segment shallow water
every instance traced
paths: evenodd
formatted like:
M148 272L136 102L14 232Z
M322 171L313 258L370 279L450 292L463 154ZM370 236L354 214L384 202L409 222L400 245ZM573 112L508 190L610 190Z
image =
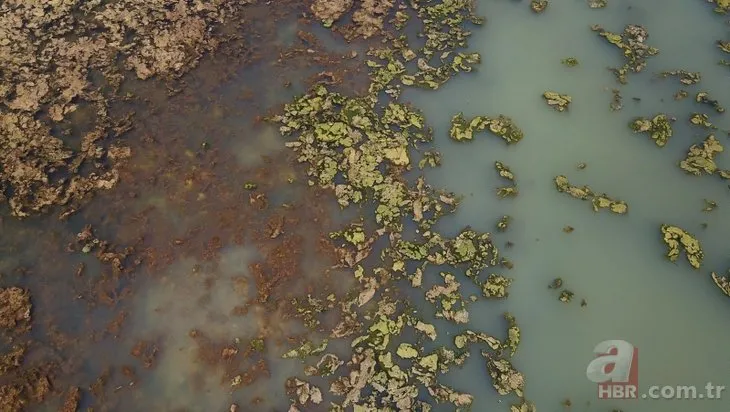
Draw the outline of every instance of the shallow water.
M690 112L706 112L720 129L730 129L728 118L693 102L694 93L702 89L729 106L729 68L715 64L722 57L714 41L728 37L728 26L704 3L675 0L634 5L627 1L612 0L606 9L592 10L581 0L553 1L543 15L532 14L526 1L480 1L478 13L487 17L486 25L473 31L470 49L481 52L482 63L475 72L457 76L437 92L407 90L402 97L424 110L443 156L443 167L426 171L429 182L467 196L458 213L441 222L442 233L451 234L468 225L491 233L502 214L514 217L508 232L495 235L498 245L515 244L501 251L516 264L513 270L496 270L515 279L508 299L471 304L471 328L503 337L503 311L513 312L522 330L523 341L514 363L527 377L527 397L542 411L561 411L560 401L571 399L574 411L719 411L730 407L730 393L720 401L598 400L596 385L584 376L595 344L607 339L625 339L640 348L640 393L650 385L696 385L701 389L707 382L730 386L727 319L728 302L710 280L709 271L724 272L730 265L723 235L730 230L726 182L716 177L687 176L677 165L691 144L702 142L707 133L687 123ZM145 271L136 272L138 292L124 306L130 313L121 340L84 347L83 372L74 378L79 386L87 387L107 365L134 365L141 377L134 391L124 392L116 410L226 410L234 402L244 410L286 410L289 404L283 383L288 376L302 376L300 362L279 359L292 345L285 339L302 332L301 326L254 306L243 316L231 312L256 293L247 265L261 257L247 244L223 249L216 266L186 255L148 280ZM244 167L255 167L283 149L281 137L273 126L253 122L251 118L305 90L303 79L315 73L314 67L271 70L272 62L264 61L233 72L227 81L212 75L208 66L185 77L191 93L175 101L162 92L152 98L161 114L141 115L137 133L173 134L181 146L174 161L198 165L200 144L208 142ZM69 258L62 266L50 260L34 268L34 259L45 245L39 244L23 253L3 248L0 271L9 272L22 263L42 274L59 272L40 287L35 304L70 335L102 330L114 315L111 309L86 310L84 301L59 302L60 290L92 294L93 281L69 278L77 261L84 261L93 280L101 270L97 261L87 256ZM208 201L183 200L182 178L172 169L158 179L169 182L142 190L137 200L127 202L129 215L156 207L154 227L167 230L162 234L149 233L152 243L160 244L185 235L218 212ZM621 66L621 53L588 28L593 23L617 33L627 24L642 24L649 30L648 44L661 49L642 74L629 74L629 86L620 86L606 66ZM246 365L233 369L218 359L206 364L205 353L220 354L220 345L244 343L261 333L272 338L264 354L271 376L239 391L230 386L231 372L240 373ZM448 138L449 118L460 110L466 116L503 114L512 117L527 135L521 143L508 147L498 138L484 133L471 142L455 143ZM511 399L497 396L477 350L465 368L449 374L446 382L477 397L473 410L508 410ZM675 265L665 259L659 224L678 224L700 238L706 255L702 270L694 271L682 257ZM572 182L629 202L628 216L593 212L590 205L557 192L552 179L561 173ZM645 135L634 135L627 125L630 119L662 112L677 116L672 139L661 150ZM514 170L520 192L516 199L499 200L493 190L502 184L492 166L499 159ZM78 216L45 241L60 250L81 229L88 216ZM652 73L675 69L703 72L702 83L684 87L675 79L655 79ZM128 353L142 339L160 346L149 371ZM574 97L569 112L559 113L546 106L540 94L551 89ZM570 304L561 303L547 285L558 276L576 295ZM328 48L344 54L348 49L324 29L313 30ZM162 157L142 156L136 170L154 172ZM102 227L99 236L133 241L135 234ZM611 88L621 88L624 110L610 112ZM285 26L274 45L295 42L296 25ZM322 274L321 262L309 261L303 271L310 280ZM255 175L216 176L238 188ZM272 205L298 198L298 191L271 194ZM283 183L295 172L282 163L272 179ZM711 213L702 212L704 198L717 201L720 207ZM675 102L672 95L682 87L691 93L685 101ZM581 62L577 68L564 67L559 60L573 56ZM101 216L106 223L121 225L130 217ZM189 336L193 328L209 339L210 347ZM128 386L130 380L116 376L109 388ZM332 207L333 220L340 222L351 218ZM5 222L7 234L19 231L20 224ZM727 153L718 156L721 167L730 167ZM576 228L572 234L562 232L566 224ZM250 402L259 395L264 401L254 406ZM585 170L576 169L579 161L588 164ZM726 131L715 134L724 144ZM176 169L192 173L197 166Z
M730 386L727 318L728 302L709 278L709 271L724 272L728 265L726 235L730 229L727 183L716 177L687 175L677 165L691 145L702 141L708 133L686 121L692 112L707 113L721 130L730 128L727 114L716 115L712 109L693 102L694 93L703 89L730 103L730 71L717 64L721 54L714 42L727 37L728 27L704 2L673 1L636 3L610 0L607 8L594 10L579 1L552 2L545 13L534 16L526 2L479 1L479 14L488 17L484 27L474 30L470 48L483 54L477 72L457 77L436 93L409 91L403 96L421 108L434 126L437 147L443 154L443 166L427 173L432 184L467 195L458 213L442 223L448 233L467 225L490 232L502 214L514 217L509 231L496 236L500 245L509 240L516 245L503 251L516 265L505 274L515 279L507 303L484 302L470 309L473 324L488 333L500 329L502 310L513 312L522 328L523 341L514 364L527 376L527 396L542 410L561 410L560 402L569 397L575 410L716 411L730 407L730 394L719 400L598 400L597 386L585 377L595 344L608 339L624 339L639 348L639 393L645 393L650 385L696 385L701 392L706 383ZM621 87L607 68L623 65L621 52L589 29L594 23L611 32L621 32L626 24L642 24L649 32L648 44L660 50L642 73L629 75L629 85ZM463 111L466 117L503 114L511 117L525 132L524 140L509 148L497 137L485 133L466 143L451 142L447 134L451 115ZM665 259L659 226L663 223L678 225L698 236L706 253L702 270L694 271L682 257L675 265ZM590 204L557 192L552 178L564 173L574 185L586 185L629 203L629 214L594 213ZM456 387L477 395L475 410L508 410L508 406L497 407L496 396L483 391L489 384L481 361L477 361L452 379ZM660 112L675 116L674 135L665 148L659 148L645 135L634 135L627 125L634 116L651 117ZM502 184L492 164L499 159L514 171L520 193L515 199L499 200L493 190ZM685 87L675 79L655 79L653 73L678 69L702 72L700 85ZM550 89L573 96L569 112L560 113L547 106L540 95ZM576 296L570 304L561 303L547 285L558 276ZM611 112L611 88L621 89L624 110ZM711 213L702 212L704 198L718 201L719 207ZM685 101L675 102L672 96L682 87L691 93ZM572 69L561 65L561 59L573 56L581 63ZM730 165L726 153L717 157L722 166ZM717 138L725 144L726 132L716 131ZM561 229L569 224L576 230L568 235ZM588 165L583 171L575 166L582 161Z

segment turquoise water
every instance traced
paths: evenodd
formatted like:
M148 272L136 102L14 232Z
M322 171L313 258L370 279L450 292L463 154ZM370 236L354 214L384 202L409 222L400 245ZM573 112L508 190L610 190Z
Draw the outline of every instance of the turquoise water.
M539 410L561 411L560 402L569 397L575 410L607 411L617 407L627 411L720 411L730 407L730 394L719 400L598 400L597 386L586 378L586 367L593 358L593 347L604 339L624 339L639 348L639 393L647 392L649 385L696 385L701 390L707 382L730 386L730 357L726 349L730 331L726 326L729 301L709 279L710 271L723 272L730 265L726 235L730 229L727 182L715 176L689 176L676 165L691 145L702 141L708 133L686 121L692 112L707 113L720 130L730 128L728 118L692 101L696 91L707 90L723 103L730 102L730 71L716 62L723 57L714 42L728 37L728 25L702 1L609 1L608 8L593 10L580 0L552 2L544 14L534 16L526 2L479 1L478 12L488 19L484 27L474 30L470 48L483 54L478 71L458 77L437 92L408 92L403 96L424 110L434 128L436 144L443 156L443 166L427 173L431 183L467 195L458 214L443 223L449 232L467 225L490 232L502 214L514 217L509 231L496 235L499 245L511 240L515 246L503 250L516 266L505 274L516 279L506 303L485 302L472 306L470 319L483 331L500 330L502 310L513 312L522 328L523 341L514 364L527 376L527 397L535 402ZM641 24L649 31L647 43L660 49L660 55L650 58L643 73L629 75L629 85L621 86L607 68L623 65L622 53L589 29L594 23L611 32L621 32L626 24ZM467 116L504 114L511 117L525 131L525 140L508 148L500 138L483 133L470 143L453 143L448 136L449 118L459 111ZM701 271L692 269L682 256L675 265L664 258L665 249L659 228L662 223L678 225L699 237L706 255ZM590 204L557 192L552 178L564 173L574 185L584 185L629 203L629 214L594 213ZM454 385L477 395L476 410L509 410L484 388L490 386L481 361L475 359L466 371L452 375ZM647 135L634 134L626 124L635 116L651 117L659 112L675 116L674 135L664 148L658 148ZM504 185L492 165L501 160L515 173L520 194L514 199L497 199L494 188ZM696 86L683 86L675 79L656 79L654 73L677 69L702 72L702 81ZM568 112L560 113L547 106L540 95L551 89L574 97ZM547 286L558 276L575 295L572 303L563 304ZM612 87L622 90L624 110L611 112ZM715 200L719 206L712 213L703 212L704 199ZM672 97L682 87L690 92L690 97L677 103ZM560 64L565 57L576 57L581 65L571 68ZM725 152L716 159L723 168L730 165ZM726 132L716 131L716 138L726 144ZM572 233L563 233L563 226L575 227ZM582 161L588 166L581 171L576 166Z

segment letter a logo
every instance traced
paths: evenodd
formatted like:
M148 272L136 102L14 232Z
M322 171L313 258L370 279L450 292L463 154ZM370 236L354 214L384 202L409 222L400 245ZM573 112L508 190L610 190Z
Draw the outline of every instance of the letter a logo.
M598 344L594 349L594 353L598 356L594 360L589 363L586 373L589 380L596 383L614 382L619 383L628 383L630 378L635 350L634 345L622 340L608 340Z

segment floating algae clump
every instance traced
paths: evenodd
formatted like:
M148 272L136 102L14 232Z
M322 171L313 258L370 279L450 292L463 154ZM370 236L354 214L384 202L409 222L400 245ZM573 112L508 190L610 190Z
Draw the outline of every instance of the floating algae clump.
M724 52L726 53L730 53L730 41L724 41L720 40L717 42L718 48L719 48Z
M716 6L714 10L716 13L721 14L727 14L730 10L730 0L709 0L709 2L714 3Z
M589 7L592 8L596 9L597 8L605 8L607 5L607 0L588 0Z
M668 250L666 255L671 262L676 262L683 248L687 259L691 266L696 269L700 268L704 255L699 241L693 236L679 227L663 224L661 228L663 239L667 246Z
M546 100L547 104L557 111L562 112L567 110L572 99L569 95L561 94L557 92L551 91L547 91L543 93L543 98Z
M519 192L515 183L515 177L513 173L509 167L505 165L501 162L497 161L495 164L495 168L498 172L499 176L511 182L511 185L497 188L497 195L501 198L516 196Z
M699 83L701 80L701 73L697 72L691 72L683 70L675 70L673 71L666 71L661 73L660 76L664 78L671 76L673 77L677 77L682 84L687 85L691 85Z
M490 274L486 282L482 286L482 291L485 297L490 298L503 298L508 297L508 289L512 283L512 279L505 277L501 275L494 274Z
M699 126L706 129L717 129L717 127L712 124L709 120L709 116L707 114L699 113L693 113L690 117L690 123L694 125Z
M499 220L496 226L499 232L503 232L507 230L512 219L510 216L506 215Z
M711 99L707 92L698 92L695 99L695 102L709 105L713 107L717 113L724 113L725 109L720 104L717 100Z
M531 0L530 5L531 9L536 13L541 13L547 8L548 4L549 4L547 0Z
M712 271L711 276L713 280L716 285L726 296L730 297L730 274L723 276L719 275Z
M723 152L723 147L714 135L709 135L701 145L695 144L690 147L685 159L679 162L679 166L687 172L698 176L704 174L710 175L719 172L721 172L715 162L714 159L717 154Z
M635 133L649 133L651 138L654 140L657 146L661 147L665 146L668 140L672 135L672 127L670 121L673 120L664 114L657 114L653 119L639 118L634 119L629 125Z
M496 118L492 118L480 116L475 117L469 122L463 117L463 113L458 113L451 118L451 126L449 134L451 138L458 141L467 140L473 140L473 134L487 130L498 136L503 138L508 144L517 143L524 137L522 130L514 124L512 120L508 117L500 115Z
M562 58L561 63L564 65L570 67L574 67L579 65L579 61L575 58L574 57L571 57L563 59Z
M623 201L614 200L605 194L596 194L587 186L580 187L571 185L566 176L560 175L555 178L555 184L558 191L564 193L581 200L591 200L594 211L598 211L601 209L607 209L616 214L624 214L628 212L628 205Z
M627 25L621 34L605 31L602 27L595 25L591 29L597 32L609 42L621 50L626 61L622 67L613 70L619 82L623 84L627 83L626 75L630 72L639 73L646 67L646 59L659 53L659 50L644 43L648 37L648 32L642 26L636 25Z
M481 276L485 270L502 262L489 234L465 228L452 238L433 231L434 223L457 208L460 199L455 194L434 189L419 176L414 183L403 175L415 167L414 151L433 139L421 113L407 105L396 103L403 85L436 88L457 73L469 71L478 58L476 54L455 53L455 48L464 46L469 33L461 24L482 22L472 12L472 1L449 1L445 2L410 2L410 6L423 24L424 48L409 49L405 36L387 38L390 47L368 51L371 82L367 94L350 98L318 85L285 106L282 114L269 118L279 125L281 134L290 138L287 144L307 168L310 185L325 189L333 193L341 207L368 205L363 210L373 210L374 224L352 224L330 236L339 262L336 266L353 272L355 287L333 305L319 309L315 316L336 315L340 320L329 333L329 339L349 338L352 352L344 362L332 360L327 364L336 367L337 374L328 379L333 397L329 410L431 410L423 398L427 392L436 403L449 403L458 408L468 408L474 398L438 382L438 377L455 365L462 365L469 355L444 347L429 352L409 340L414 333L434 341L438 335L436 327L423 321L410 303L402 298L392 281L406 281L416 288L421 288L429 266L450 265L454 273L442 272L443 283L426 290L426 300L433 301L442 317L461 323L467 321L466 302L458 292L462 273L480 289L486 282ZM488 130L512 144L522 138L522 133L507 117L479 118L469 124L460 116L459 137L471 139L474 132ZM489 353L494 362L502 363L504 355L501 342L479 340L498 353ZM404 223L416 223L416 237L404 239ZM294 381L294 395L305 393L311 399L311 388ZM424 156L425 163L418 162L419 167L437 163L437 155ZM382 240L378 261L372 258L373 243ZM410 74L406 61L415 61L418 71ZM320 367L311 364L304 370L315 375ZM520 405L530 405L519 390ZM516 335L513 328L507 343L513 344ZM310 310L300 316L305 318L314 316ZM310 320L309 324L315 327L324 323ZM293 409L302 399L293 399ZM291 356L303 355L299 348ZM520 374L511 368L504 373Z
M426 300L437 305L436 318L443 318L459 324L467 323L469 319L469 314L466 308L465 301L459 292L460 284L452 273L440 272L445 285L434 285L431 289L426 292Z
M564 303L568 303L573 300L571 299L574 297L574 293L571 291L567 290L563 290L560 294L558 299L562 302Z

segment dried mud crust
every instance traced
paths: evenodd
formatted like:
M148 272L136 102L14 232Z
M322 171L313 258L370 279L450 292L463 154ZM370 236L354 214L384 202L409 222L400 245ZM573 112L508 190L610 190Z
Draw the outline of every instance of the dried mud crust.
M38 402L43 401L51 390L51 385L48 376L48 366L26 365L24 361L27 351L27 334L31 326L31 304L29 291L17 287L0 288L0 411L19 411L26 407L29 401Z
M13 0L0 4L0 58L3 68L0 81L0 202L7 200L14 216L22 217L44 211L48 206L75 203L91 192L112 188L118 181L118 163L129 156L129 148L110 147L108 142L128 130L131 124L119 125L107 115L107 104L129 73L141 80L156 76L169 78L178 77L196 65L203 54L215 50L226 38L215 31L219 25L238 16L248 1L235 2L224 0L186 2L169 0L146 1L126 0L113 2L66 0L51 2ZM83 136L80 148L72 148L65 137L50 130L64 127L70 114L89 105L95 108L93 130ZM92 170L81 173L82 166Z
M350 24L336 26L336 30L343 34L347 40L352 40L358 38L367 39L383 33L386 20L389 14L393 10L396 0L314 0L310 8L315 17L326 27L332 27L334 23L341 19L347 14L352 11Z

